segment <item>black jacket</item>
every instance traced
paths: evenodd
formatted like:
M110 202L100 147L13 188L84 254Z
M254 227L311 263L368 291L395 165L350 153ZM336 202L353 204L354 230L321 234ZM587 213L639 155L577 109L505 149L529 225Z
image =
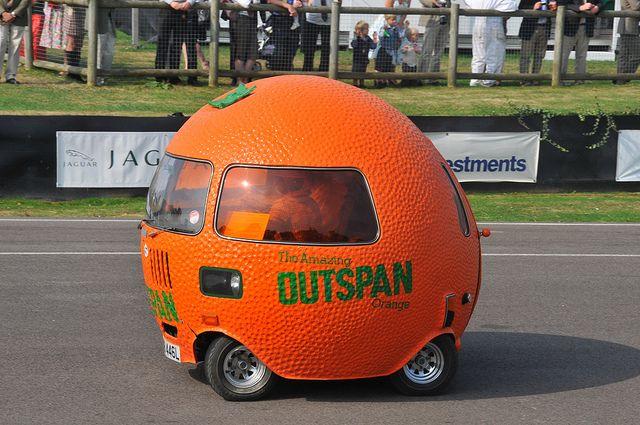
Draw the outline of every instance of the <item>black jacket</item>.
M519 37L523 40L530 40L538 24L538 18L533 18L525 17L522 21L519 32ZM522 0L519 6L519 10L533 10L535 3L540 0ZM551 29L551 22L552 18L548 16L545 27L547 38L550 37Z
M369 63L368 54L370 50L374 50L376 48L376 44L368 35L364 37L356 36L355 35L350 45L353 47L353 63Z
M570 37L575 36L578 31L581 17L571 17L566 19L564 31L564 35ZM568 11L579 12L579 7L585 2L581 0L557 0L558 7L562 5L566 6ZM593 37L594 34L595 18L585 18L585 29L587 37ZM589 2L600 7L600 0L593 0Z

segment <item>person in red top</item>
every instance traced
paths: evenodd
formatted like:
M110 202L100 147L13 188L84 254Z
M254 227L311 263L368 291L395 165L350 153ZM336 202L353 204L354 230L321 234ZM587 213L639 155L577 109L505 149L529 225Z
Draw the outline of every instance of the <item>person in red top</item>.
M44 2L33 0L32 13L32 44L33 60L46 60L46 48L40 46L41 37L43 32L45 16L44 15ZM24 46L24 42L20 48L20 56L25 57Z

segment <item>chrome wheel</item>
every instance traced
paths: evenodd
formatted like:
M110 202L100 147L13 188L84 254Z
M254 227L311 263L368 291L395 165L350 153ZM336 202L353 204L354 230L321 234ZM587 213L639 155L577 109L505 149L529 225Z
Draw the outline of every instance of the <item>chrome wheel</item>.
M403 368L406 377L412 382L418 384L427 384L436 380L442 373L445 367L445 361L443 353L439 347L430 341L429 343L420 350Z
M223 368L224 378L233 385L238 388L249 388L254 386L260 382L267 371L266 365L259 360L254 354L243 345L239 345L229 351L225 357L223 364Z

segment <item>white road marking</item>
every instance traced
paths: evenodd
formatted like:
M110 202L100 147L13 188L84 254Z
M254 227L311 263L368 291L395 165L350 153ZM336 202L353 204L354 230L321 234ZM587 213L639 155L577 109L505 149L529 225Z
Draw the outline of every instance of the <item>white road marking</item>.
M94 223L98 222L121 223L139 223L141 219L61 219L53 218L49 219L33 218L0 218L0 222L85 222Z
M586 254L574 253L557 253L559 254L551 253L483 253L482 256L501 256L510 257L514 256L533 257L624 257L632 257L630 258L640 257L640 254L592 254L584 253Z
M640 254L617 254L595 253L596 254L587 253L583 254L579 253L483 253L482 256L493 257L498 257L502 256L507 257L605 257L635 258L640 257ZM41 252L35 251L30 252L0 252L0 256L19 256L42 255L46 256L63 255L140 255L140 252L115 251L87 252L63 252L45 251Z
M561 223L539 222L478 222L477 224L481 226L489 226L493 225L500 226L626 226L635 227L640 226L640 223Z
M478 222L477 224L481 226L489 226L493 225L498 226L575 226L623 226L636 227L640 226L640 223L564 223L542 222ZM82 219L50 218L0 218L0 222L71 222L94 223L139 223L142 217L139 219Z

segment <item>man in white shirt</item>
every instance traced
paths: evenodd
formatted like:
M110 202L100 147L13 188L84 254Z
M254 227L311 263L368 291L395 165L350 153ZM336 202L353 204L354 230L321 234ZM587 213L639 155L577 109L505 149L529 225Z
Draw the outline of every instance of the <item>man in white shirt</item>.
M504 28L504 21L502 17L487 17L475 16L472 39L472 60L471 67L472 73L502 73L506 50L506 36ZM517 10L520 0L464 0L464 7L474 9L486 9L507 12ZM490 87L498 84L496 80L485 80L471 79L470 86L479 86Z
M321 55L319 71L324 72L328 71L330 46L330 14L322 13L306 13L306 20L302 29L302 51L304 55L303 71L313 71L313 67L318 35L320 35L320 45ZM331 4L329 0L309 0L308 6L318 7L319 6L327 6Z

